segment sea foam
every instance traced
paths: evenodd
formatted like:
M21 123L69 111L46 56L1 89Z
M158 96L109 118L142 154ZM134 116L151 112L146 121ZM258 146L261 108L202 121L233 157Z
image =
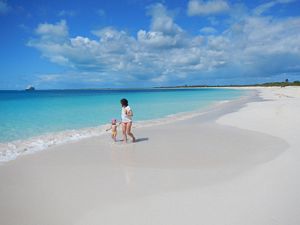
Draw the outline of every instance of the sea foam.
M46 134L38 136L23 140L18 140L6 143L0 143L0 162L5 162L16 159L18 156L26 154L31 154L48 148L52 146L68 143L80 140L85 138L104 135L105 131L105 127L109 127L106 125L96 127L74 130L70 130Z

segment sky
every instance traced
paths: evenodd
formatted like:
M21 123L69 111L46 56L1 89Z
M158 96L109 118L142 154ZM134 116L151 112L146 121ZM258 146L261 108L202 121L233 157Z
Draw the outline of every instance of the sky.
M292 81L300 80L300 0L272 0L268 1L256 0L239 1L219 0L166 0L162 1L144 0L51 0L0 0L0 89L6 90L23 89L30 85L40 89L147 87L177 85L213 85L248 84L288 80Z

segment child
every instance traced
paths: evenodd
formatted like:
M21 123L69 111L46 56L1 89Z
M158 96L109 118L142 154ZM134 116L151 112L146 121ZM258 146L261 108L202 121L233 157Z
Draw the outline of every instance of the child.
M132 132L131 133L132 123L132 119L133 113L131 109L128 104L128 100L126 99L121 99L120 103L121 103L122 108L121 113L122 123L123 141L125 144L127 141L127 135L128 135L132 138L132 142L135 142L136 140Z
M117 133L117 129L118 125L117 126L117 121L116 119L112 119L111 123L111 127L108 129L105 130L107 131L111 130L112 131L111 135L112 139L116 142Z

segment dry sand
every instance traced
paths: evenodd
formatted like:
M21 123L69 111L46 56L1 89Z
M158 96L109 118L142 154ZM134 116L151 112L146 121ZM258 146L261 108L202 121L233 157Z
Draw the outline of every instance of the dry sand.
M299 139L300 129L300 88L289 88L254 88L261 98L255 95L214 107L206 113L192 118L167 124L141 128L134 130L139 142L132 144L112 143L108 135L100 138L92 138L69 144L49 148L48 150L31 155L26 155L0 166L0 225L92 225L96 224L111 225L124 224L137 225L188 224L223 225L300 225L300 183L299 179L300 165Z

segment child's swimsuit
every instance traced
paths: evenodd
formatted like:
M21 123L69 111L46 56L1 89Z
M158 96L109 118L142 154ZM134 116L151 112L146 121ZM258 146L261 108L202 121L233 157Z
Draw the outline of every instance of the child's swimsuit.
M112 135L117 135L117 131L112 131Z

